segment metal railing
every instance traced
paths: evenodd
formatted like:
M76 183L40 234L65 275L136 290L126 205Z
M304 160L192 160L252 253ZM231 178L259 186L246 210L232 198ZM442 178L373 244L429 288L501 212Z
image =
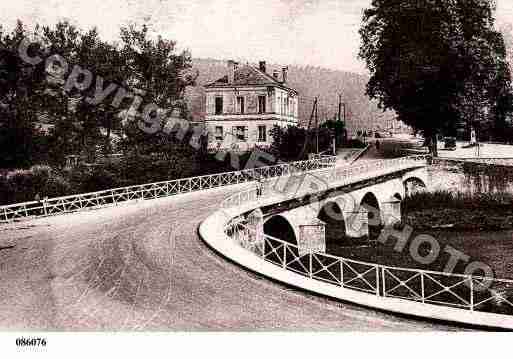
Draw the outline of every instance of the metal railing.
M243 217L236 217L227 223L224 229L229 238L235 241L267 262L317 281L386 298L393 298L466 310L499 314L513 315L513 280L457 274L391 266L352 260L323 253L311 252L303 253L297 245L262 233L257 234L255 230L247 227ZM336 170L332 175L336 180L349 182L403 169L419 167L426 156L415 156L396 160L386 161L380 164L365 165L347 170ZM272 191L259 191L252 189L232 196L223 202L222 208L235 207L275 195Z
M180 194L253 181L257 178L269 178L288 175L296 173L329 168L335 165L336 157L326 157L320 159L301 161L251 169L168 181L124 187L89 193L52 198L39 201L33 201L3 206L0 206L0 223L4 223L22 219L42 217L116 205L123 202L142 200L148 200Z
M227 223L225 233L240 244L267 262L311 279L339 287L366 293L385 298L393 298L466 310L499 314L513 315L513 295L513 280L499 279L484 277L387 266L379 264L352 260L323 253L312 252L302 253L297 245L263 234L257 238L255 231L244 225L241 221Z
M368 179L404 170L418 168L426 166L426 156L413 156L401 158L367 163L359 166L335 168L335 171L318 171L313 173L316 177L329 183L331 187L343 186ZM242 192L237 193L229 197L222 202L221 208L229 208L260 199L263 199L275 196L279 196L284 200L302 196L303 195L312 194L310 188L304 188L291 186L292 191L288 192L274 190L274 183L270 182L266 182L260 189L256 187Z

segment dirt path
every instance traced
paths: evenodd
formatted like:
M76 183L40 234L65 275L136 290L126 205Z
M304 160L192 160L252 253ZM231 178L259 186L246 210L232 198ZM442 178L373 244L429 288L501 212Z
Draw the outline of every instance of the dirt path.
M401 318L303 293L269 281L239 268L213 253L198 237L197 228L200 222L209 215L228 194L236 190L232 187L132 205L44 219L0 227L0 330L249 330L453 330L458 328Z

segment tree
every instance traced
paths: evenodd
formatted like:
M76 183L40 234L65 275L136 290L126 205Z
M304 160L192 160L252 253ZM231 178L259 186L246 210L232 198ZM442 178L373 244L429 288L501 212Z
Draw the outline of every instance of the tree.
M132 25L121 29L121 42L120 54L126 61L124 69L124 75L129 86L141 97L143 104L138 113L129 114L128 119L132 122L141 121L145 105L152 104L156 105L158 109L150 112L159 119L161 123L160 130L164 127L166 121L169 116L176 113L182 118L189 118L186 101L184 99L185 91L188 86L193 86L198 75L192 71L192 61L190 53L186 52L176 53L176 43L159 36L155 39L150 38L146 24L139 29ZM153 141L151 137L138 133L137 138L130 142L135 144L135 151L145 141ZM173 151L172 147L168 147L168 141L156 141L166 144L161 150ZM128 131L126 135L136 134L132 131Z
M192 61L190 53L186 51L176 54L176 43L159 36L155 39L149 38L148 27L144 24L140 30L132 25L121 29L121 38L122 42L121 53L124 59L128 59L126 67L129 85L140 90L143 98L155 104L168 115L175 110L179 110L185 119L187 110L184 99L185 90L189 86L193 86L198 74L192 71Z
M91 85L85 90L74 88L67 89L67 94L75 101L74 117L79 125L82 147L88 155L90 161L94 161L98 147L101 146L105 154L111 153L111 136L112 130L121 126L120 110L111 104L108 99L101 103L92 103L88 100L94 97L99 83L104 87L115 85L128 88L126 73L126 62L118 49L114 46L101 40L96 29L96 27L86 32L80 34L76 51L76 64L91 74ZM101 131L105 130L105 136Z
M45 90L42 96L44 105L40 106L40 114L55 127L51 130L48 149L50 162L55 165L64 165L66 155L79 154L82 149L81 132L81 126L75 113L80 96L75 93L69 93L64 88L67 77L74 65L78 63L77 55L81 34L80 30L68 22L63 21L51 26L44 26L39 40L45 55L54 57L58 56L67 63L67 67L58 60L46 67Z
M120 110L110 105L110 101L106 99L103 103L91 103L88 99L93 98L98 84L105 88L111 84L127 87L124 81L124 62L121 57L120 51L113 46L101 40L95 27L86 33L67 22L59 22L53 27L47 26L43 28L42 42L46 45L46 51L50 54L58 54L67 62L67 69L58 68L48 70L47 89L44 111L55 125L50 143L53 145L51 149L53 162L62 164L65 156L69 154L85 154L90 162L94 162L97 149L101 144L106 153L110 151L110 137L112 129L119 126L120 119L118 115ZM80 81L87 83L86 76L90 76L89 86L81 86ZM75 78L73 74L76 68L83 76ZM102 140L102 129L106 129L106 134Z
M6 168L23 167L29 167L35 151L33 146L38 134L34 127L38 113L39 98L44 90L44 66L28 66L18 55L18 45L22 39L31 35L25 29L22 23L18 22L16 28L10 33L4 33L0 27L0 167Z
M147 104L159 109L154 111L164 125L165 119L176 110L185 118L188 112L184 97L186 87L193 84L197 75L191 69L191 56L188 52L176 53L174 42L160 38L150 39L146 25L139 29L132 26L121 29L121 42L112 44L103 41L95 28L85 32L67 22L60 22L53 26L36 27L33 33L27 32L21 23L9 35L0 28L0 148L2 167L27 167L42 156L35 157L36 152L45 152L54 164L63 164L65 156L71 154L86 154L92 162L98 150L111 151L111 134L114 129L120 129L123 117L128 120L126 135L134 137L124 142L133 146L136 154L139 146L146 153L161 153L166 158L172 158L174 154L187 156L181 149L183 144L166 138L166 133L148 134L141 130L140 124ZM34 65L24 61L18 52L19 46L27 37L34 42L29 47L30 57L38 56L43 60ZM40 141L33 137L43 135L34 128L34 124L41 121L55 125L48 137ZM97 101L95 96L100 90L102 100Z
M341 121L334 120L330 120L325 122L320 126L323 128L329 129L331 132L335 137L335 141L336 145L337 148L341 147L346 141L347 137L347 132L345 128L345 123Z
M502 123L512 109L512 105L508 104L511 93L510 72L505 44L503 35L494 29L493 7L490 1L482 1L472 0L464 3L458 8L459 19L461 23L459 36L455 42L462 60L458 68L460 75L460 95L456 104L456 108L464 122L468 124L469 128L475 128L481 130ZM464 61L469 58L473 61Z
M436 138L438 134L453 131L459 121L486 121L486 113L503 114L512 110L503 98L510 92L510 77L502 35L493 28L493 4L491 0L433 0L420 2L405 0L374 0L370 8L365 10L360 31L362 42L359 56L365 60L371 73L366 92L371 98L379 100L381 108L395 110L400 120L406 123L432 141L432 153L437 156Z
M317 129L306 130L306 129L294 126L289 126L285 128L276 125L271 129L270 134L272 138L271 152L277 159L285 161L298 160L302 160L307 158L308 153L317 153L317 148L316 143ZM332 147L331 132L329 128L323 127L318 130L319 140L319 152L330 151ZM307 143L306 150L303 154L303 148L306 140Z

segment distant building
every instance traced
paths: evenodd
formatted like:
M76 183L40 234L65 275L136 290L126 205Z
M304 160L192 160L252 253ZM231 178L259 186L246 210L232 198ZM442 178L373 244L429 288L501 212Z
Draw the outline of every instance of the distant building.
M410 133L412 132L412 128L401 121L396 117L394 117L386 119L386 125L383 129L383 130L398 134L403 133L403 134Z
M39 122L35 122L35 124L34 128L42 134L45 135L49 135L51 132L55 127L55 125L51 124L43 123Z
M256 145L267 148L272 142L270 131L274 125L285 127L289 125L297 126L299 122L298 107L298 92L287 86L288 67L283 67L281 74L275 70L271 76L266 70L266 63L262 60L258 68L248 65L239 66L235 61L228 61L227 75L210 84L206 85L206 115L205 122L209 132L208 149L213 150L228 150L245 151L250 150Z

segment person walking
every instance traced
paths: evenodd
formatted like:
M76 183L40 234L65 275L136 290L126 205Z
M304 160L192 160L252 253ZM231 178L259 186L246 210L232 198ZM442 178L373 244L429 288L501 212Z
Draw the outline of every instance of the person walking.
M257 183L256 184L256 192L257 198L260 198L263 194L263 180L261 176L259 174L256 179Z

